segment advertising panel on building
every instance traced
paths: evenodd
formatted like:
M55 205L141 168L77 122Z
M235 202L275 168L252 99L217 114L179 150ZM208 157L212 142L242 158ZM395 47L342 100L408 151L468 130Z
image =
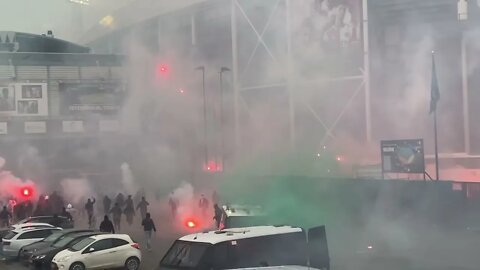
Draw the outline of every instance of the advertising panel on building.
M303 77L311 78L315 75L322 74L325 76L347 76L360 75L360 70L363 66L362 9L361 0L330 1L324 0L308 0L304 1L291 1L292 31L292 52L294 60L295 70L298 76Z
M90 114L116 114L120 110L125 94L123 87L119 84L113 83L62 83L59 85L60 93L60 113L67 115Z
M46 121L28 121L24 123L24 130L25 134L42 134L47 133Z
M48 116L48 104L47 83L11 83L0 85L0 115L5 116Z

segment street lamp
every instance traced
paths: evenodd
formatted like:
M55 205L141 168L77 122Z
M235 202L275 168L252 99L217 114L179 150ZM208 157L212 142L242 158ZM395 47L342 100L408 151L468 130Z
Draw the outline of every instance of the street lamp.
M204 150L205 166L209 166L208 153L208 149L207 130L207 116L206 97L205 78L205 68L204 66L200 66L195 69L196 70L200 70L202 73L202 79L203 99L203 107L204 127Z
M224 141L225 143L224 134L224 110L223 93L224 89L223 88L223 73L231 71L229 68L225 67L221 67L219 74L220 82L220 120L221 140L221 161L222 159L221 167L223 172L225 168L225 164Z

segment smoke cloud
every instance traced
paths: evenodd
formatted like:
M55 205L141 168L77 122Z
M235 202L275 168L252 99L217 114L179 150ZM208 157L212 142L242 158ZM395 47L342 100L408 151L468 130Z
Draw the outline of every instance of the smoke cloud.
M88 179L65 179L60 182L61 193L65 199L67 204L69 203L75 205L82 207L86 202L86 198L95 198L97 194L95 191L95 189Z

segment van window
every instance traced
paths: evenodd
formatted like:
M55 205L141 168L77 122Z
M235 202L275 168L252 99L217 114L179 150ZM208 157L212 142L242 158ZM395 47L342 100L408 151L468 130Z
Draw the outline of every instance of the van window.
M212 245L205 243L192 242L182 241L176 241L164 257L160 263L160 268L162 266L168 268L202 268L199 266L203 259L207 249Z
M304 232L293 233L258 237L227 242L227 261L221 261L221 258L214 257L212 261L229 264L225 268L243 268L265 266L294 265L307 265L307 252L306 236ZM222 253L218 252L218 257Z
M230 216L225 219L225 228L239 228L246 227L259 226L268 224L267 219L265 216Z

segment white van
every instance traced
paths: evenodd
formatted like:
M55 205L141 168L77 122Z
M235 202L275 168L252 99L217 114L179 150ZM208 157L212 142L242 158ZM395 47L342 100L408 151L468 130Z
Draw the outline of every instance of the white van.
M325 226L316 227L306 231L299 227L283 226L258 226L256 227L237 228L193 234L182 237L174 242L161 261L157 269L188 269L197 270L232 269L262 267L285 266L291 265L302 266L308 266L320 269L329 269L330 263Z

